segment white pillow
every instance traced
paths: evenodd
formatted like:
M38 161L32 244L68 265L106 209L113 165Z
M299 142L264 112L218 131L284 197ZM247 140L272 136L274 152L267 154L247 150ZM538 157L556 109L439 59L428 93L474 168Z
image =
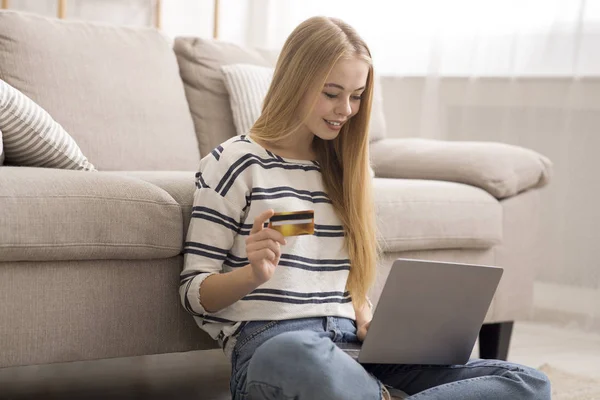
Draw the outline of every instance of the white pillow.
M247 134L255 122L261 114L263 101L268 91L274 72L273 68L247 64L222 65L221 69L225 77L224 81L229 95L231 108L236 131L238 135Z
M3 140L5 163L14 165L95 171L95 167L85 157L73 139L46 111L18 90L0 79L0 129L3 135Z
M275 69L249 64L232 64L222 66L221 69L224 75L224 82L229 95L231 108L236 131L238 135L246 134L260 115L264 98L268 90ZM374 95L371 113L370 130L370 142L376 141L385 138L386 124L384 120L380 81L375 79Z

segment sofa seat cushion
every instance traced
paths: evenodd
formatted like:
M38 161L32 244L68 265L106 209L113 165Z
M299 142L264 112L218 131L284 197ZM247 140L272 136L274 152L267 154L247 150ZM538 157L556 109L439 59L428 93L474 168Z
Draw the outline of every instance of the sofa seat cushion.
M374 189L381 243L386 251L400 251L457 248L488 248L502 241L502 208L499 202L484 190L471 186L457 183L425 180L410 180L375 178ZM185 241L190 219L195 187L194 171L128 171L112 173L146 181L164 190L180 205L183 222L182 236Z
M464 184L429 180L415 180L374 178L375 203L381 242L384 251L399 251L462 248L487 248L502 242L502 207L496 199L484 190Z
M195 188L195 176L196 172L192 171L121 171L112 173L136 178L150 183L162 189L166 192L180 205L181 209L183 225L183 238L185 238L191 217Z
M144 259L167 258L180 254L183 237L181 207L166 191L152 184L136 178L100 172L94 173L70 170L6 166L0 168L0 261L92 260L97 259Z

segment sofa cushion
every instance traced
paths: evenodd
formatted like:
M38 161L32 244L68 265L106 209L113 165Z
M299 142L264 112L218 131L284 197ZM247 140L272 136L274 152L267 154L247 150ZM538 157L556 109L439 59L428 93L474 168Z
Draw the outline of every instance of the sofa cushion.
M10 11L1 11L0 16L0 78L19 90L46 110L76 141L83 152L101 170L196 170L200 160L193 124L180 77L175 56L168 40L156 30L147 28L131 28L69 20L60 20Z
M414 138L410 139L384 139L371 146L371 160L377 177L391 178L440 180L464 183L482 188L499 199L513 196L527 189L544 187L549 181L552 173L553 164L549 159L534 151L517 146L491 142L455 142Z
M398 251L463 248L482 249L490 247L502 242L502 208L499 202L483 190L467 185L448 182L417 180L389 179L375 178L374 183L374 191L377 210L380 239L385 251ZM115 173L122 176L128 176L148 182L159 187L169 194L181 207L183 226L182 238L185 238L189 224L195 188L194 172L167 171L169 172L128 171Z
M229 102L229 96L223 78L221 65L242 63L269 67L274 65L273 57L260 50L242 47L235 44L207 39L187 37L179 37L175 39L174 48L179 65L181 77L185 86L185 91L194 123L200 151L202 156L209 154L214 148L228 139L236 135L236 131Z
M75 171L20 167L1 167L0 172L0 218L3 222L3 228L0 232L0 261L110 259L145 259L170 257L179 254L188 228L195 186L193 172L168 171L164 172L100 172L92 174ZM502 242L502 211L499 202L483 190L462 184L448 182L375 178L374 189L381 243L385 251L399 251L456 248L486 248Z
M487 248L502 242L502 210L499 202L483 190L471 186L448 182L375 178L374 189L381 243L386 251L398 251L459 248ZM119 175L134 177L156 185L168 193L181 206L183 223L183 238L185 238L189 224L195 188L194 173L174 171L164 172L128 172L115 173Z
M182 218L181 207L167 192L152 184L135 178L100 172L88 173L81 171L5 166L0 168L0 220L2 224L0 231L0 261L94 260L101 259L150 259L171 257L180 254L182 241Z
M0 129L4 129L4 135L0 139L6 150L6 155L0 153L0 162L5 155L7 164L81 170L95 171L95 167L85 157L71 136L39 106L16 89L0 79Z
M237 135L247 135L254 124L261 114L264 99L268 91L274 72L274 68L243 64L232 64L230 65L224 65L221 69L223 73L225 85L229 94L230 104Z
M166 192L180 205L181 209L183 225L183 238L185 239L187 231L191 218L194 193L196 188L195 183L195 172L191 171L122 171L114 174L132 177L148 182L160 188Z
M498 201L484 190L463 184L438 181L394 179L375 178L373 182L379 232L383 249L388 252L397 251L461 248L488 248L500 243L503 237L502 207Z

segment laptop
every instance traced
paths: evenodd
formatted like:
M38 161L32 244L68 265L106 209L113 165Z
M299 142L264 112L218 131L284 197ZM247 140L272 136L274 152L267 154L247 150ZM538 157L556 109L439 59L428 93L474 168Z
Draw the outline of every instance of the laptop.
M386 281L367 334L363 343L339 344L339 347L361 363L454 365L465 364L469 359L485 317L503 272L503 268L497 267L444 262L403 259L397 259L393 264L389 275Z

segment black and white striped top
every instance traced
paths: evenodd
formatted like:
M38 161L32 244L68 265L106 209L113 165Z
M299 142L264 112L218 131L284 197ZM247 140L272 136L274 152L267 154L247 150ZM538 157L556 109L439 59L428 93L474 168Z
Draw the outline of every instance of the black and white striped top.
M261 320L280 320L321 316L335 316L355 318L350 296L345 290L350 264L348 253L344 245L344 230L323 187L319 164L315 161L293 160L280 157L265 149L245 135L231 138L202 159L196 181L192 216L184 249L184 269L181 274L180 293L182 303L187 312L193 315L198 325L221 343L227 354L232 347L229 339L241 329L246 321ZM211 274L231 271L248 264L245 248L245 240L249 235L255 217L268 209L273 209L277 212L286 211L314 210L315 226L314 235L287 237L287 245L283 246L280 261L272 279L232 305L216 313L207 313L202 307L199 296L199 288L202 281Z

